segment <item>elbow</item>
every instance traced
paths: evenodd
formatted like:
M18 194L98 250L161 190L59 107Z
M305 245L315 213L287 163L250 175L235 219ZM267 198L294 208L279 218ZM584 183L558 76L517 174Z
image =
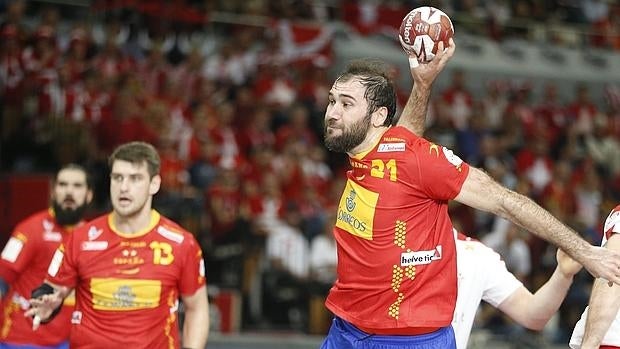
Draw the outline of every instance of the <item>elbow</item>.
M521 322L521 325L531 330L538 331L539 331L543 330L549 319L535 318L531 317Z

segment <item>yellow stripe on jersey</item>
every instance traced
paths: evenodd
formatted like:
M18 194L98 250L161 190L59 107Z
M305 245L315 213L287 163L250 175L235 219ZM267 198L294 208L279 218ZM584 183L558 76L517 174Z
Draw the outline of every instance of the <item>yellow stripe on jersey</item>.
M161 280L120 279L114 278L92 278L90 284L90 289L93 301L93 308L97 310L118 311L128 311L140 309L156 308L159 304L162 289Z
M17 303L11 301L6 303L4 310L3 308L4 318L4 322L2 327L0 331L0 338L6 338L9 334L13 323L12 318L12 314L17 311L18 311L20 307Z
M166 324L164 328L164 332L168 340L168 349L175 349L175 340L172 331L175 326L176 316L176 312L178 308L178 299L175 292L171 291L168 295L167 300L167 304L170 308L169 315L166 320Z
M375 211L378 198L378 193L366 189L352 181L348 180L340 201L337 216L336 226L352 234L368 240L373 240L373 228Z
M75 295L75 291L71 291L71 293L64 299L63 304L63 305L68 306L75 306L76 300Z

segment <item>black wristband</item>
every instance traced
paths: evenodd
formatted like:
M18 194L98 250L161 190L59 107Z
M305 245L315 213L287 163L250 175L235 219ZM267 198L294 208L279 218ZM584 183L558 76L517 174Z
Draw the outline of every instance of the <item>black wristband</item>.
M54 293L54 288L48 284L44 283L32 290L31 294L31 298L36 299L34 298L39 298L45 295L52 294Z
M48 284L44 283L38 287L32 290L31 295L31 299L39 298L45 295L52 294L55 292L54 288ZM41 323L47 323L51 321L55 316L57 316L60 311L62 307L62 302L51 314L47 319L41 321Z

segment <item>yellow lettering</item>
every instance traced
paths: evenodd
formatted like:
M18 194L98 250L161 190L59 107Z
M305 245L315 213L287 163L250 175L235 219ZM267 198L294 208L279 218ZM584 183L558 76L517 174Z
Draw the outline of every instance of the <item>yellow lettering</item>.
M160 242L152 241L149 246L153 251L153 263L161 265L170 265L174 261L174 257L172 253L172 248L170 244L164 242Z
M372 168L371 169L370 175L377 178L385 178L385 173L384 171L387 166L389 173L389 180L395 182L397 181L397 167L395 159L391 159L385 163L380 159L373 159L371 163Z

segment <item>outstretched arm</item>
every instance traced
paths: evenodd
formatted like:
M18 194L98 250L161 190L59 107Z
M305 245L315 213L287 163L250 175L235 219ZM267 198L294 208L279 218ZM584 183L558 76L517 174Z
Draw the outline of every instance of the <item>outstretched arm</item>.
M617 315L620 308L620 286L616 285L609 287L605 280L596 279L594 283L588 309L585 331L581 348L584 349L598 348L602 341L612 322ZM614 234L609 239L605 246L607 249L620 252L620 234Z
M410 69L414 82L411 93L401 114L396 125L405 127L418 136L422 136L425 128L425 122L432 85L436 78L443 69L449 60L454 54L456 47L453 39L450 39L448 47L444 50L443 41L438 44L437 54L431 62L423 64L419 64L415 55L409 55Z
M502 186L485 173L477 168L470 167L468 175L460 191L455 200L469 206L483 211L490 212L507 219L546 240L561 248L586 268L594 277L601 277L620 285L620 253L607 249L590 245L575 232L533 201L525 196L517 193Z
M535 330L542 330L545 325L549 320L557 311L562 303L572 283L574 275L581 269L581 265L572 259L561 250L557 250L557 255L558 265L551 277L534 295L523 286L518 289L499 305L498 309L505 313L522 326Z
M54 284L46 280L43 285L40 286L39 289L48 289L50 292L39 292L40 296L33 296L37 298L30 299L30 308L25 312L24 316L33 318L33 330L36 330L41 322L46 322L55 316L55 311L61 307L64 300L71 292L71 288Z

